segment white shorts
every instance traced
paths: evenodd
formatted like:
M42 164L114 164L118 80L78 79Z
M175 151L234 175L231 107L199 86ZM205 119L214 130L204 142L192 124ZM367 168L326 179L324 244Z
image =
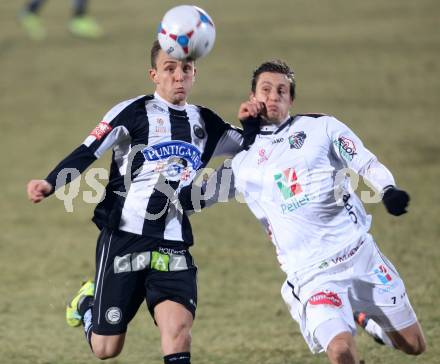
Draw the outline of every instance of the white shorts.
M288 307L293 319L299 323L302 334L311 351L315 353L324 351L333 337L343 331L348 331L355 335L356 327L353 316L354 311L363 311L381 326L384 331L398 331L417 322L416 316L407 296L404 284L397 271L385 256L380 252L371 235L367 234L360 242L352 244L336 254L287 278L282 287L281 294ZM339 324L339 330L328 330L328 337L322 341L322 331L320 331L322 344L317 339L315 333L319 326L331 320L344 323L346 329L342 330Z

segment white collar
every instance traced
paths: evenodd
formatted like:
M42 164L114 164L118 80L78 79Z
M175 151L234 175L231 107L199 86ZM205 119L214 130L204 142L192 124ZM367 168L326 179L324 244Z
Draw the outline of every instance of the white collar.
M184 105L176 105L169 102L160 96L157 92L154 92L154 98L161 102L165 104L169 107L176 110L183 111L187 108L188 104L187 105L186 101Z
M275 124L265 125L261 126L260 129L265 134L274 133L286 123L291 117L290 113L279 125Z

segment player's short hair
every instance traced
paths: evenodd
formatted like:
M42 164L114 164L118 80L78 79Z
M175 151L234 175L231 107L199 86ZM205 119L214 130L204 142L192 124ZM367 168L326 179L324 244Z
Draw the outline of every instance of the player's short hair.
M253 93L255 93L258 80L260 74L265 72L278 73L282 74L286 76L290 83L290 92L291 100L295 100L295 89L296 83L295 85L294 71L289 67L287 63L279 59L272 59L274 60L267 61L263 63L254 70L252 77L252 83L251 87Z
M157 65L157 61L158 55L161 49L161 48L160 44L158 40L155 40L152 45L150 53L150 56L151 68L156 69Z
M150 53L150 60L151 68L156 69L157 67L157 60L159 53L162 49L158 40L155 40L152 45ZM188 58L188 61L191 61L195 63L195 61Z

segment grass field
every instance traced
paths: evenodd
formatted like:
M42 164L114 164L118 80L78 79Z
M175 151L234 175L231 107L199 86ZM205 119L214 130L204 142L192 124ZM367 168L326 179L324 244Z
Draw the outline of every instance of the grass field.
M263 60L279 56L293 65L297 75L298 95L294 112L328 112L349 124L364 141L393 172L397 181L412 197L410 213L399 219L387 215L381 205L366 206L373 215L373 233L382 250L399 269L426 334L429 349L422 357L413 358L376 345L362 333L357 340L361 356L369 364L439 363L440 353L440 291L439 206L440 154L438 108L440 89L440 3L436 0L369 0L217 1L193 1L207 10L217 24L217 41L213 52L198 64L198 80L190 101L208 105L230 120L234 120L239 102L247 97L251 70ZM177 2L172 1L92 0L92 10L107 32L105 39L93 42L71 38L66 29L69 1L51 1L47 3L42 15L49 29L48 39L40 43L29 41L16 22L16 14L22 1L0 1L0 35L1 185L5 188L0 211L0 363L68 364L97 362L87 348L82 331L68 328L64 321L64 305L83 278L93 276L96 229L90 221L94 206L75 199L73 213L65 213L62 201L52 198L35 207L26 200L25 185L29 179L44 177L57 162L81 142L109 108L120 101L153 90L146 78L146 53L155 35L156 27L163 13ZM200 364L289 364L326 363L325 355L312 356L302 339L297 326L290 318L278 291L284 278L276 261L274 250L245 205L231 203L218 206L192 218L196 242L192 251L199 266L199 309L193 332L193 362ZM129 329L126 346L120 357L108 363L162 363L158 333L143 306ZM108 154L97 166L108 166Z

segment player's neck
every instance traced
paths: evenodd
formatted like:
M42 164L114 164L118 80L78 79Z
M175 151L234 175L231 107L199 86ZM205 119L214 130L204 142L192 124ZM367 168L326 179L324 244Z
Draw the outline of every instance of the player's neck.
M179 104L175 104L172 102L168 100L162 95L160 94L158 90L156 90L154 94L154 97L160 101L164 103L169 107L178 110L183 110L186 108L187 104L186 100L184 100L180 103Z

